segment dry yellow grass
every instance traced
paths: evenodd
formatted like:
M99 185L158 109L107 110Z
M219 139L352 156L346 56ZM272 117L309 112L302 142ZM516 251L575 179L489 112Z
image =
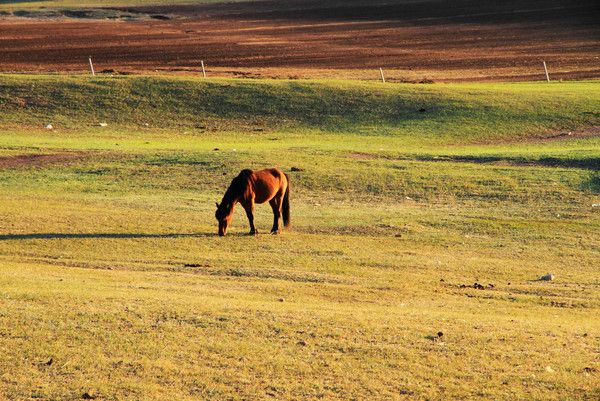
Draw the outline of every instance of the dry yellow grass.
M227 91L226 107L208 123L227 128L203 131L195 126L207 115L173 107L172 90L187 97L186 90L204 84L160 78L147 78L147 88L166 91L151 121L167 128L135 128L139 116L115 102L89 102L114 106L95 109L58 94L67 77L36 77L37 85L47 85L55 102L49 110L43 94L29 110L10 104L0 129L0 396L10 400L67 400L93 398L100 400L297 399L409 399L596 400L600 394L600 283L598 274L600 218L598 206L598 138L509 144L490 127L495 124L508 135L511 127L530 127L522 134L530 140L554 125L580 121L597 101L597 84L587 83L587 91L572 91L575 86L547 87L551 96L535 85L388 87L389 100L404 96L408 110L413 98L437 111L411 121L386 117L385 102L363 108L384 117L379 125L371 121L369 112L336 116L332 99L354 99L354 90L380 89L371 84L307 83L313 91L294 107L305 112L297 121L271 127L268 113L286 114L290 105L270 96L306 90L279 82L263 83L219 82L212 95L221 95L221 86L246 93L262 89L266 113L241 107L245 100ZM277 165L290 172L292 165L303 170L291 172L293 229L278 236L247 237L245 218L237 211L231 236L217 238L213 206L239 168ZM95 82L109 94L135 100L126 83ZM16 94L34 78L4 77L5 88ZM334 124L318 119L316 108L330 106L329 118L351 132L330 130ZM258 229L270 227L270 207L257 207ZM251 123L267 128L250 132L236 110L255 113ZM540 96L552 97L551 109L539 110L527 103ZM455 109L466 96L472 108L465 114ZM58 127L53 131L40 129L50 116ZM102 117L111 124L106 129L89 126ZM548 271L556 275L554 282L536 280ZM451 136L436 137L438 126L445 125ZM357 125L377 127L367 136ZM15 155L48 154L39 160ZM514 115L500 112L507 104L514 108Z

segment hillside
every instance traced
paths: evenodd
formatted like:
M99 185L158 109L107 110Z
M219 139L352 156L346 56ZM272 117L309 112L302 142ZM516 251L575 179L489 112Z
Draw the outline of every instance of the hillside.
M600 124L600 85L594 82L517 84L511 85L472 84L468 85L409 85L331 81L308 81L242 80L124 76L118 77L1 75L0 102L3 112L0 122L4 127L40 127L49 123L60 129L82 129L106 120L112 126L164 129L178 128L196 132L213 132L221 130L243 132L297 132L348 133L377 136L387 136L413 144L454 144L485 143L554 138L567 131L579 132Z

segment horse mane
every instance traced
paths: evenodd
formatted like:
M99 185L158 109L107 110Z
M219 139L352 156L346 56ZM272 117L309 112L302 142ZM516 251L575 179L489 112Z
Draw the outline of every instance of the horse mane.
M238 200L240 196L244 194L247 188L251 178L253 171L249 169L243 169L232 181L229 187L225 193L221 202L223 206L231 204Z

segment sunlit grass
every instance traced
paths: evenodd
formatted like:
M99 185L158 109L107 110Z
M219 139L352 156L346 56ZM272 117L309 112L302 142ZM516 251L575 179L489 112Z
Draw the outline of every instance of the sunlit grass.
M600 217L597 161L600 156L599 138L538 140L549 132L590 128L596 123L597 83L481 85L379 85L366 83L199 80L144 77L90 80L83 77L1 76L0 103L5 111L0 120L0 394L7 399L71 400L80 398L150 400L175 399L595 399L599 395L600 283L598 274ZM236 211L231 236L217 238L213 207L239 169L278 165L291 174L293 229L278 236L266 235L272 219L269 206L257 206L258 237L248 237L244 213ZM404 119L406 113L424 102L437 111ZM556 276L555 282L536 281L548 271ZM339 104L356 104L356 113L346 112ZM193 100L199 93L210 94L208 101ZM147 99L136 91L141 87L154 97ZM379 96L365 101L365 94L381 91ZM448 134L437 137L439 126Z

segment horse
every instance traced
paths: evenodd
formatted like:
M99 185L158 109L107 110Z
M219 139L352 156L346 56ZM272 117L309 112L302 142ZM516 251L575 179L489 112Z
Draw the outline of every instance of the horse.
M289 176L277 167L255 171L248 169L244 169L231 182L220 203L216 203L217 208L215 215L218 222L218 236L224 236L231 222L236 203L240 203L246 212L250 227L249 235L257 235L258 232L254 224L254 205L269 202L274 214L274 221L270 234L278 234L280 230L280 221L283 217L284 228L290 225L290 185Z

